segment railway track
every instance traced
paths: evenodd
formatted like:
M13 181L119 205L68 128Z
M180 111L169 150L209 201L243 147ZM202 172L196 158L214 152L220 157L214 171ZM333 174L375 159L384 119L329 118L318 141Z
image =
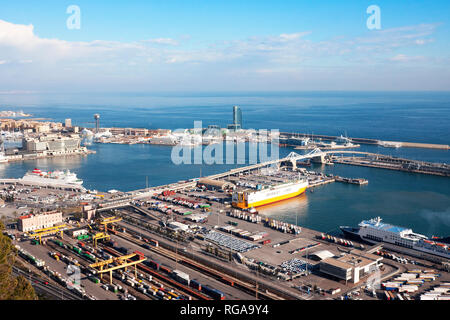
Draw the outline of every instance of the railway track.
M211 300L210 298L201 293L197 292L193 290L189 287L184 285L157 272L144 265L138 264L137 268L151 275L156 278L169 288L175 289L195 298L201 300ZM121 254L117 251L111 248L104 246L103 249L115 256L120 256Z
M47 284L39 278L35 276L31 276L22 270L18 268L13 266L13 273L17 275L23 275L26 279L30 280L31 285L36 289L36 291L44 292L51 296L57 300L63 300L63 298L67 300L83 300L81 297L67 290L66 288L60 287L49 282Z
M210 267L204 265L184 256L180 256L173 252L167 249L159 247L149 246L150 250L177 262L206 274L213 278L231 286L238 288L243 291L252 295L256 296L260 299L273 300L284 300L280 297L267 291L259 291L256 282L254 285L241 280L235 277L230 276ZM129 233L136 233L125 228L128 233L124 233L115 231L116 235L133 243L142 246L147 243L131 236Z

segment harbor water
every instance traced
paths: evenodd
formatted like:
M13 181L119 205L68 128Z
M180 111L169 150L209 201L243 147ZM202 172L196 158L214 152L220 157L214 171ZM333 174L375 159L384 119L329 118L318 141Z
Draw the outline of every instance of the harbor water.
M351 137L373 138L382 140L450 144L450 93L327 93L209 94L160 94L74 95L50 94L0 95L1 110L22 110L38 118L48 118L59 122L71 117L73 125L92 127L94 113L101 114L101 127L131 127L176 129L194 127L194 121L202 120L204 126L215 124L225 127L232 121L232 105L238 105L242 108L244 128L267 129L277 129L281 131L333 135L346 134ZM343 165L316 166L311 169L347 177L369 179L369 185L360 186L337 183L328 184L308 191L302 196L262 208L260 212L273 218L325 232L336 233L340 225L357 225L361 220L381 216L386 222L412 228L416 232L428 235L450 236L450 184L448 178L378 169ZM77 174L87 188L105 191L112 189L127 191L151 186L160 185L225 171L242 165L205 164L201 165L174 165L171 160L172 147L147 145L94 144L88 148L97 152L91 155L33 160L0 165L0 177L20 177L36 167L46 170L69 169ZM450 152L445 150L402 148L397 149L362 145L360 150L434 162L450 163ZM295 150L282 147L278 153L282 157Z

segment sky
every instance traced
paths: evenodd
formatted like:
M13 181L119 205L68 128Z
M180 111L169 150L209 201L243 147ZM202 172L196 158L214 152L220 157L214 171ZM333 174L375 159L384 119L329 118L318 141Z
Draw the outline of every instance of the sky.
M10 1L0 0L0 93L53 92L121 92L202 91L327 91L331 90L380 91L447 91L450 87L450 2L445 0L421 1L348 0L344 1L326 0L243 1L227 0L93 1L76 0L70 1ZM367 20L373 15L366 10L373 4L380 8L380 29L368 29ZM74 5L80 9L79 28L68 28L67 23L73 16L73 11L67 13L68 7Z

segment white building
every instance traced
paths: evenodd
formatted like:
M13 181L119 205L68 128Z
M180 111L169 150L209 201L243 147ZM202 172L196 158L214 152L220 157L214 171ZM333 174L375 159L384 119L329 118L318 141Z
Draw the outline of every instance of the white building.
M33 215L35 214L31 214L24 216L20 217L18 223L19 230L23 232L27 232L39 229L51 227L62 223L63 219L62 216L62 212L58 211L53 211L49 212Z

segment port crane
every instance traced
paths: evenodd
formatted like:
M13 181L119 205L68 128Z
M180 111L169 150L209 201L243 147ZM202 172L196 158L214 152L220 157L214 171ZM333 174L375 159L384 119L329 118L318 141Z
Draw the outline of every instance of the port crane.
M103 232L99 232L92 236L92 238L95 250L97 248L97 244L98 240L105 239L110 239L110 235L107 235L109 234Z
M125 271L129 267L134 266L135 277L137 278L137 265L148 259L146 257L136 252L134 253L117 257L102 261L91 264L89 267L94 269L98 273L100 273L100 278L102 279L103 274L109 272L110 284L112 284L112 271L125 268ZM128 261L137 256L138 260Z
M103 219L99 221L99 224L104 226L104 232L107 233L108 228L108 224L110 224L118 222L122 220L122 219L123 218L114 216L114 217L103 218ZM114 226L112 226L111 229L114 230Z
M63 233L64 229L68 226L65 224L57 226L51 227L35 230L31 232L27 233L27 236L34 239L39 238L39 242L41 245L42 241L42 237L60 232L60 235L62 239L63 237Z

